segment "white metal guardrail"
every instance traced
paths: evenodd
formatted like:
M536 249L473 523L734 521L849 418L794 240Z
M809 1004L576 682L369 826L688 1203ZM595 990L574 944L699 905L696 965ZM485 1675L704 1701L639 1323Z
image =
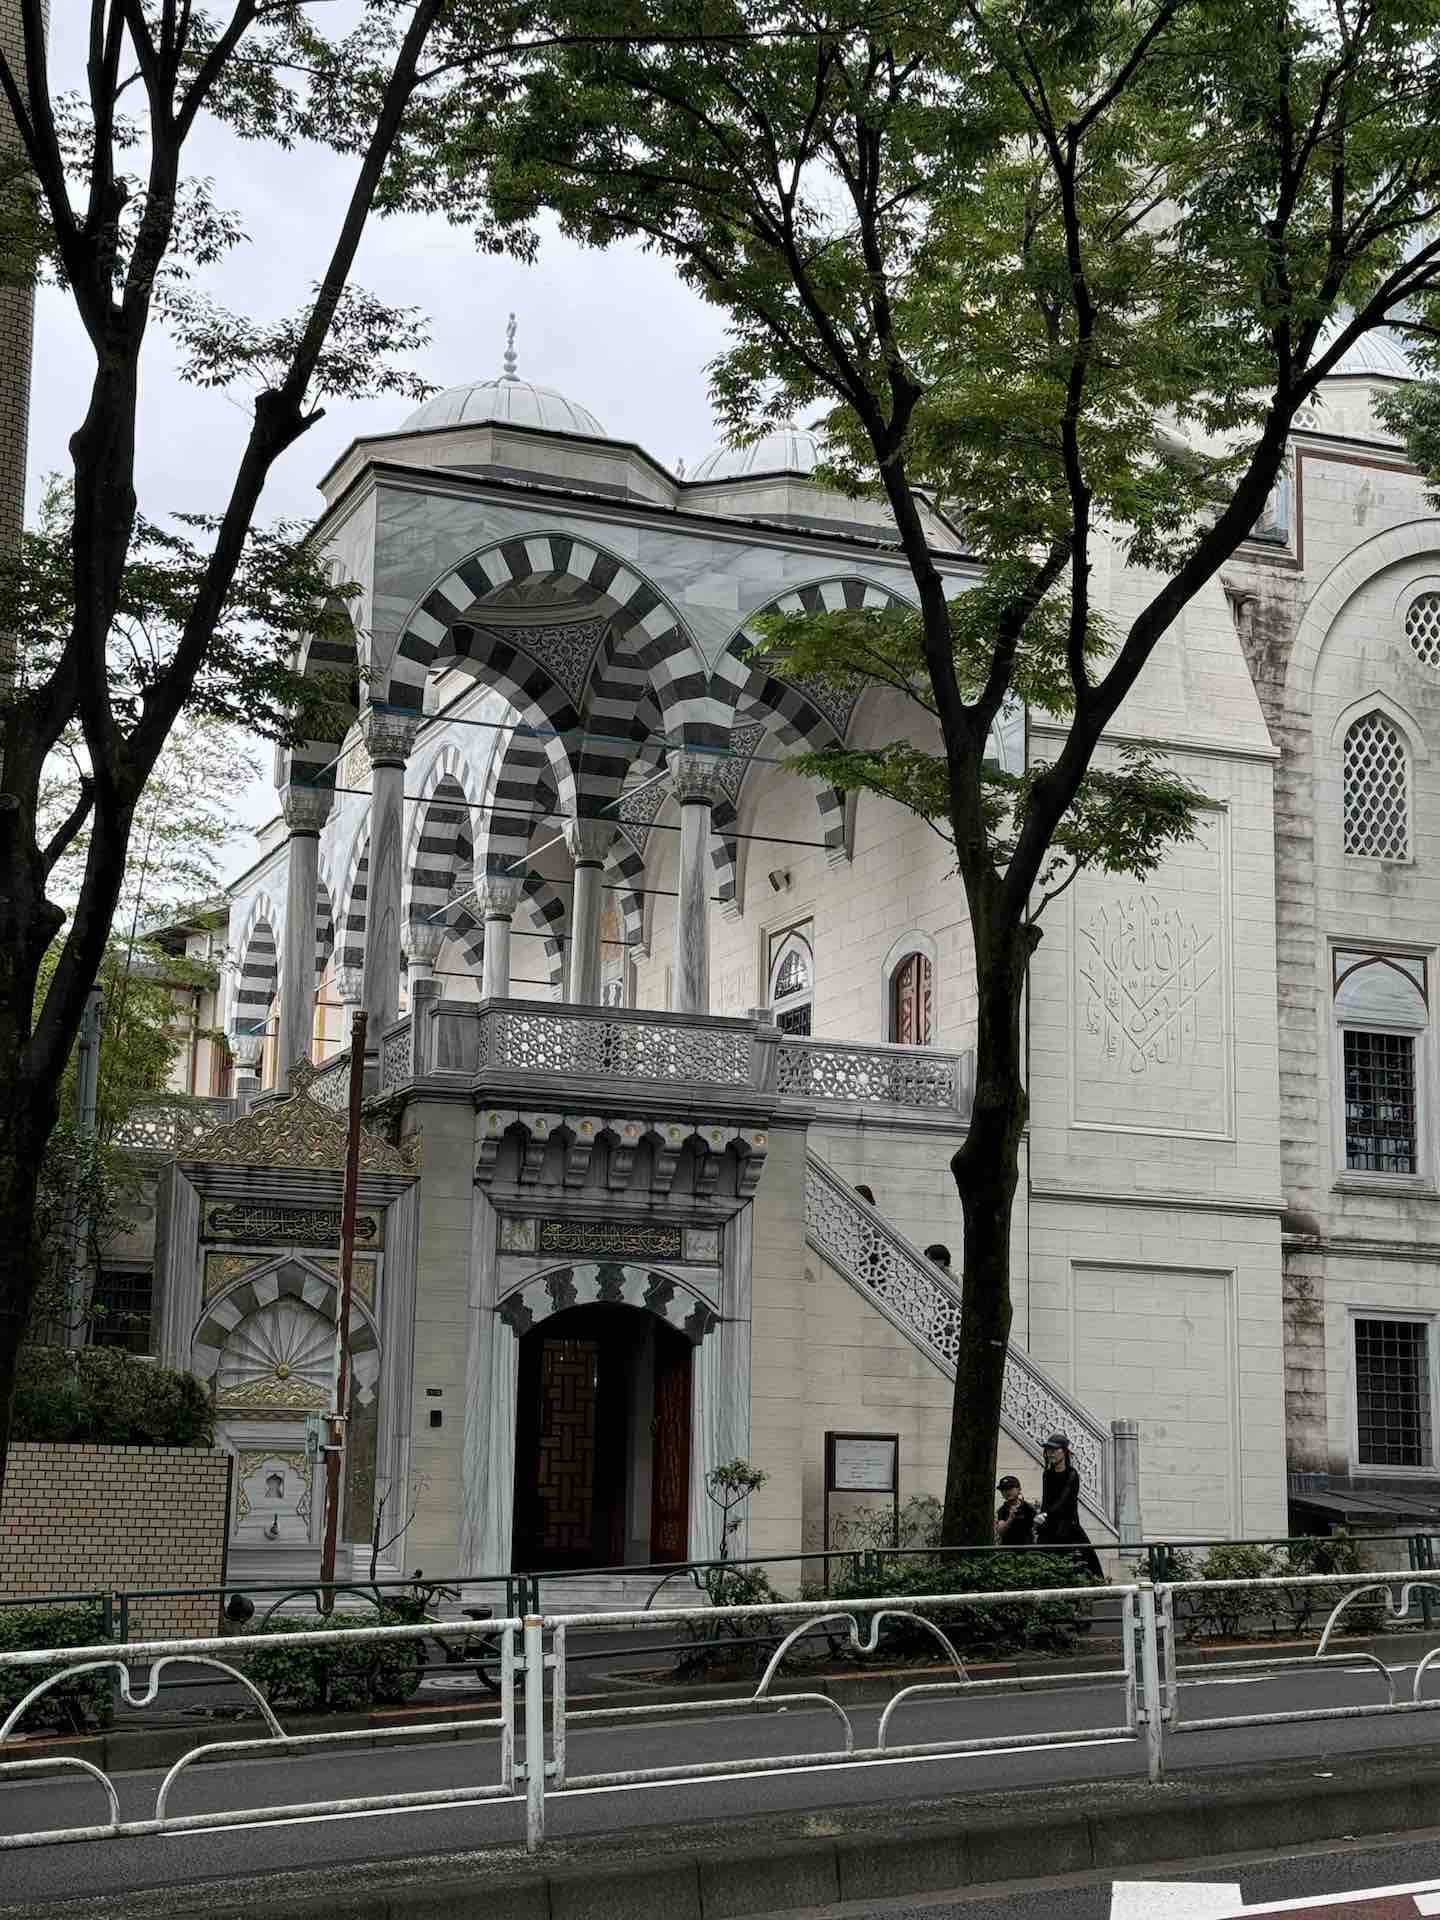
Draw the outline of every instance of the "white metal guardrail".
M567 1696L574 1637L656 1629L653 1612L509 1617L484 1623L500 1647L500 1695L492 1710L476 1717L338 1732L289 1734L241 1666L248 1654L334 1647L359 1655L416 1640L466 1639L476 1632L472 1620L24 1652L0 1655L0 1678L19 1669L44 1672L0 1725L0 1784L64 1770L94 1781L106 1798L108 1819L40 1830L4 1831L4 1795L0 1792L0 1850L379 1811L491 1802L523 1805L527 1848L534 1852L545 1840L547 1806L568 1792L646 1786L813 1768L858 1768L939 1756L968 1757L1049 1745L1061 1736L1069 1746L1132 1741L1152 1782L1163 1778L1169 1743L1184 1733L1421 1713L1440 1709L1440 1700L1422 1697L1427 1674L1440 1660L1440 1643L1417 1658L1407 1697L1398 1697L1398 1673L1372 1652L1332 1652L1331 1636L1357 1600L1382 1601L1390 1621L1408 1619L1413 1598L1425 1588L1440 1596L1440 1579L1349 1574L1284 1578L939 1594L917 1597L758 1603L667 1612L666 1631L690 1620L709 1637L733 1631L773 1642L759 1683L721 1699L572 1709ZM162 1778L147 1818L123 1818L120 1788L101 1767L71 1753L9 1758L26 1708L69 1677L111 1669L130 1706L153 1705L167 1668L198 1665L224 1674L250 1695L265 1731L205 1744L182 1755ZM1107 1682L1120 1693L1119 1715L1094 1726L1049 1725L1037 1731L978 1734L966 1726L966 1706L1012 1683L972 1677L946 1629L934 1617L1001 1605L1061 1602L1080 1607L1100 1599L1120 1605L1120 1664L1054 1675L1056 1690ZM361 1743L394 1745L440 1732L496 1735L495 1778L452 1786L185 1813L171 1810L176 1787L198 1763L342 1752ZM596 1727L654 1726L809 1707L832 1717L835 1734L820 1750L687 1759L676 1764L577 1772L570 1765L570 1735ZM1314 1654L1187 1664L1178 1655L1178 1605L1186 1594L1304 1589L1336 1596ZM822 1633L860 1654L876 1652L885 1623L903 1623L930 1640L945 1677L919 1679L892 1695L868 1739L840 1702L800 1681L777 1691L786 1656L807 1637ZM1196 1718L1180 1713L1183 1689L1333 1673L1340 1666L1362 1676L1373 1671L1385 1689L1385 1700ZM956 1727L943 1738L905 1740L900 1732L910 1709L953 1701Z

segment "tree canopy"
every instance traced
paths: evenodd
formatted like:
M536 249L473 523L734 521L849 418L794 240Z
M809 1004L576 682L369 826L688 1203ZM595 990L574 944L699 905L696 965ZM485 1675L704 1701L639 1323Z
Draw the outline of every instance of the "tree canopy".
M778 670L883 684L909 697L918 723L882 747L810 757L804 768L899 799L946 834L966 893L977 969L976 1094L968 1132L952 1163L966 1220L962 1316L944 1537L988 1540L1009 1302L1009 1225L1027 1116L1019 1010L1044 903L1087 864L1144 875L1190 830L1198 798L1163 757L1126 750L1123 704L1156 649L1250 533L1282 471L1294 414L1370 330L1393 325L1430 353L1440 327L1440 8L1427 0L1075 0L1015 6L1004 0L625 0L620 16L634 43L555 47L502 114L505 157L492 182L498 214L522 230L549 206L569 232L599 246L638 235L726 314L731 344L709 369L719 413L740 443L795 415L822 428L831 483L885 502L914 585L915 610L771 621L764 641ZM1017 702L1046 719L1046 744L1021 774L987 765L995 723ZM936 503L961 532L980 584L949 599L926 519ZM1410 398L1412 428L1438 439L1434 398ZM556 16L561 31L579 32L599 11L583 0ZM470 151L463 137L450 156L458 178Z

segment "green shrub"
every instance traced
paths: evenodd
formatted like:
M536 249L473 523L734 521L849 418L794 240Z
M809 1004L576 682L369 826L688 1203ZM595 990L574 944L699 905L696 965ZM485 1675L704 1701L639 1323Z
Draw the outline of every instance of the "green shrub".
M106 1638L104 1616L100 1606L81 1605L54 1607L0 1607L0 1653L98 1645ZM34 1733L52 1730L75 1734L109 1727L113 1716L112 1673L88 1673L54 1688L28 1709L16 1732ZM63 1670L59 1664L44 1668L0 1669L0 1723L34 1686L49 1674Z
M1246 1622L1258 1617L1267 1621L1272 1633L1284 1601L1279 1592L1265 1593L1229 1589L1210 1594L1193 1592L1186 1596L1183 1617L1188 1636L1237 1638ZM1213 1546L1198 1565L1188 1556L1186 1571L1174 1577L1210 1581L1272 1578L1281 1570L1279 1556L1263 1545L1224 1543Z
M916 1596L1026 1589L1069 1588L1091 1584L1069 1554L1031 1552L944 1556L921 1554L885 1560L879 1567L850 1571L832 1583L831 1600L892 1597L901 1603ZM924 1610L961 1652L990 1654L1023 1650L1066 1651L1075 1645L1079 1602L1018 1599L958 1607L933 1606ZM886 1622L876 1652L891 1654L939 1653L933 1637L912 1623Z
M428 1659L421 1640L345 1648L337 1647L277 1648L243 1653L243 1637L232 1662L257 1686L271 1706L304 1711L339 1711L402 1703L416 1692ZM254 1631L273 1634L352 1630L414 1624L417 1615L411 1606L387 1604L383 1609L361 1613L334 1613L328 1618L278 1616Z
M22 1348L16 1390L13 1439L64 1444L199 1447L211 1445L214 1428L213 1405L204 1387L190 1374L167 1369L112 1348L88 1348L77 1352L47 1345Z
M893 1548L914 1549L939 1546L943 1506L933 1495L913 1495L901 1505L898 1515L898 1541L896 1537L897 1517L891 1506L862 1506L834 1523L833 1544L836 1548L855 1549Z
M1328 1536L1288 1542L1281 1571L1296 1575L1368 1573L1362 1543L1341 1529ZM1296 1633L1320 1632L1331 1611L1350 1588L1294 1588L1287 1588L1284 1595L1290 1614L1290 1625ZM1372 1633L1380 1629L1386 1616L1384 1598L1378 1597L1347 1608L1340 1620L1341 1632Z

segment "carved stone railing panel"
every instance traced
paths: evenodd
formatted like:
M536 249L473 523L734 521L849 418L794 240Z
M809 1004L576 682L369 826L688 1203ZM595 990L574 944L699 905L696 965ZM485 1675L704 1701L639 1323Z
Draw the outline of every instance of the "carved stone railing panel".
M962 1332L960 1290L956 1283L893 1228L822 1161L812 1154L807 1156L806 1187L807 1239L815 1250L886 1316L947 1375L953 1379ZM1011 1346L1007 1354L1002 1401L1002 1422L1009 1435L1039 1459L1046 1435L1058 1429L1067 1433L1088 1507L1113 1526L1112 1439L1108 1428L1047 1375L1024 1350Z
M754 1081L754 1029L745 1023L686 1020L676 1017L623 1017L599 1010L537 1006L533 1008L491 1007L481 1013L480 1069L512 1069L544 1074L749 1088Z
M344 1111L348 1108L350 1069L350 1057L348 1048L319 1069L309 1088L309 1098L334 1111Z
M174 1155L187 1145L235 1116L235 1101L225 1098L197 1096L183 1100L161 1101L152 1106L142 1106L133 1111L114 1136L113 1143L132 1152Z
M779 1044L775 1091L809 1100L889 1105L939 1113L968 1109L970 1098L970 1055L926 1049L785 1038Z
M413 1023L407 1019L404 1023L390 1029L383 1035L380 1063L380 1091L385 1093L406 1084L412 1079L412 1045Z

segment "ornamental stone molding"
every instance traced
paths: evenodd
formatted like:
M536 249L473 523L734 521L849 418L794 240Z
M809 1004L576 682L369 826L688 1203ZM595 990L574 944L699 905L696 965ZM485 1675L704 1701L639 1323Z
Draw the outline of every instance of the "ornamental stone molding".
M477 1118L476 1183L483 1188L507 1186L561 1194L596 1188L665 1204L671 1197L683 1158L691 1168L677 1201L747 1203L757 1192L769 1152L769 1127L639 1117L528 1111L483 1107Z
M419 723L417 718L370 709L363 717L361 723L366 747L372 766L390 765L403 767L413 746Z
M312 1097L311 1088L318 1072L309 1061L300 1060L291 1069L289 1097L257 1107L239 1119L217 1127L184 1149L183 1161L261 1167L291 1167L344 1171L347 1127L345 1117ZM412 1151L397 1149L375 1134L361 1128L360 1165L363 1172L412 1175L418 1171Z
M291 836L301 835L318 836L329 816L333 802L333 789L291 783L282 788L280 796L282 814Z
M602 1260L563 1266L525 1281L501 1299L496 1310L499 1319L517 1339L553 1314L581 1305L608 1304L637 1307L662 1319L697 1347L720 1325L720 1317L712 1306L681 1277L631 1262Z
M722 755L688 752L671 752L668 757L671 791L679 804L703 804L713 807L724 795L724 771L727 759Z

